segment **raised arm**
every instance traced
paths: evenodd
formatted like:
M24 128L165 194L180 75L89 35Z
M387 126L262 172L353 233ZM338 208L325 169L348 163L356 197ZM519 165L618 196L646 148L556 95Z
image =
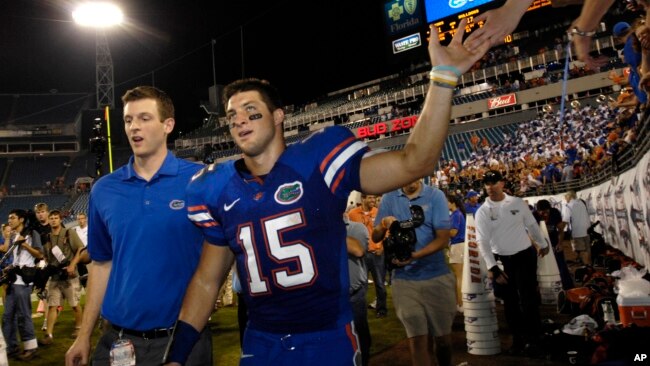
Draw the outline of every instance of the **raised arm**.
M486 12L473 19L475 23L483 21L484 25L480 28L476 30L467 38L466 43L469 49L474 49L485 43L487 43L493 46L504 42L505 37L509 34L512 33L519 23L522 17L532 2L532 0L508 0L505 4L498 8Z
M604 65L607 61L606 57L592 58L589 54L592 42L592 38L599 23L602 18L608 11L614 0L585 0L580 15L572 24L569 30L572 42L575 48L579 60L584 62L592 70Z
M362 190L366 193L377 194L390 191L432 173L438 160L447 135L451 109L451 98L458 78L472 66L489 49L489 44L485 43L473 51L467 50L462 43L466 21L462 20L454 37L447 47L441 46L437 37L431 37L428 49L429 55L433 66L430 83L421 114L404 147L401 151L394 151L376 154L362 160L360 173Z

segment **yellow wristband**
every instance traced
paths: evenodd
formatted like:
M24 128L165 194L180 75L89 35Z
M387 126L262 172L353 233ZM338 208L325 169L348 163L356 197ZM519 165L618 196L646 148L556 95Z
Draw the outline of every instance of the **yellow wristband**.
M429 78L432 79L444 80L450 83L457 84L458 80L458 78L447 74L433 71L429 73Z
M432 83L436 86L448 89L455 89L455 85L453 85L446 83L441 82L434 80L432 80Z

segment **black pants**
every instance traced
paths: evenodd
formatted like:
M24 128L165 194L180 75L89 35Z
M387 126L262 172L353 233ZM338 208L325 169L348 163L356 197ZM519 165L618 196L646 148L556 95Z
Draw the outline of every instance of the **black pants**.
M245 331L247 326L248 318L248 310L244 298L244 296L237 292L237 297L238 311L237 313L238 317L239 333L240 343L240 347L244 346L243 345L243 339Z
M137 365L161 365L165 350L169 341L169 337L165 337L153 339L145 339L131 335L123 334L121 338L130 340L133 344L135 349ZM188 366L209 366L213 365L212 349L212 338L210 329L207 325L202 332L199 340L195 345L185 365ZM92 357L91 366L110 366L110 351L113 343L119 339L119 333L109 325L106 326L103 334L98 342Z
M367 366L369 361L371 341L371 337L368 323L366 298L367 290L367 284L366 284L356 292L350 296L350 302L352 307L354 326L358 336L360 349L362 356L362 365Z
M536 342L539 338L541 330L541 323L539 307L539 299L537 277L537 252L532 246L511 256L498 256L504 267L504 271L508 277L508 283L504 285L494 283L495 295L501 298L504 302L506 321L513 335L513 346L520 347L527 343Z

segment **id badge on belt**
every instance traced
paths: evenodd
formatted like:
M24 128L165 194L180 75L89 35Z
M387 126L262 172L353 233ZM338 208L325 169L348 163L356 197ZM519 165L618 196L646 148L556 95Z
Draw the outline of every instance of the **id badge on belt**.
M132 366L136 365L135 349L133 344L130 340L126 339L122 339L122 331L120 331L118 340L117 340L112 344L110 352L110 366Z

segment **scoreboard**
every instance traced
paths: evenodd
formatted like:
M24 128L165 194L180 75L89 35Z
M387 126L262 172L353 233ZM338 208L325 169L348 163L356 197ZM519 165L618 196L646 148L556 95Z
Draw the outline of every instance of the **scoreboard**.
M403 62L411 57L411 52L403 52L419 48L428 42L432 30L436 32L441 42L446 45L453 37L461 20L466 18L467 22L465 29L466 35L483 26L483 21L477 22L475 18L488 11L502 6L506 0L384 0L384 16L387 37L390 42L390 47L386 49L392 55L391 60L396 63ZM543 8L552 6L552 0L534 0L526 12L531 12ZM503 42L508 43L513 41L512 35L508 35Z
M483 21L473 22L476 17L498 6L502 3L490 0L481 2L482 6L471 8L466 11L442 18L435 18L436 20L430 22L432 26L437 32L441 42L446 42L451 40L457 29L458 25L462 19L467 19L467 24L465 28L465 33L468 34L474 30L483 26ZM528 9L527 12L533 11L544 7L552 5L551 0L535 0ZM438 9L432 12L426 7L427 19L433 19L433 14L443 14ZM508 35L504 41L507 43L512 41L512 36ZM479 2L475 1L470 3L475 4ZM427 3L432 2L432 0L428 0Z

